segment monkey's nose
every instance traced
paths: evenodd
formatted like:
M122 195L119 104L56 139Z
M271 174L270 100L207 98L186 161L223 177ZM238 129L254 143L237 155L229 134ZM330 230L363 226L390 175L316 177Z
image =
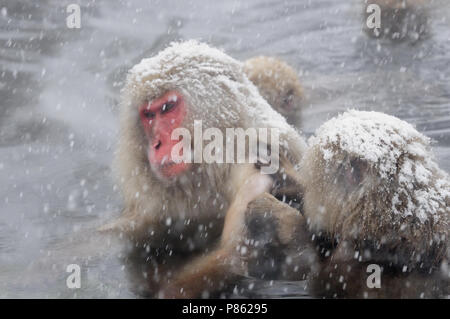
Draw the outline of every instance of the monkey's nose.
M161 141L159 139L153 146L154 149L157 150L159 149L161 145Z

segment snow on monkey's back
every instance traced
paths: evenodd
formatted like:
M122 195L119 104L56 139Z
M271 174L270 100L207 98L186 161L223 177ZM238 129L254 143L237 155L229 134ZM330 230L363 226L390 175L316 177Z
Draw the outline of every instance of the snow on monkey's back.
M417 217L423 224L431 216L438 218L443 215L448 216L449 210L448 203L450 199L450 184L448 174L438 168L430 148L430 139L417 131L413 126L397 118L382 113L351 110L328 121L317 130L316 135L309 139L310 147L315 145L319 147L325 161L331 165L337 160L336 148L352 156L366 161L377 172L381 187L385 183L396 183L396 191L392 197L392 212L403 217L412 216Z

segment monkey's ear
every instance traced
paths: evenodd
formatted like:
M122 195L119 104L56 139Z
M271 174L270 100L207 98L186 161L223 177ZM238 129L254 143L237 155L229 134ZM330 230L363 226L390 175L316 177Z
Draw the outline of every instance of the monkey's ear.
M350 159L350 164L345 173L345 178L347 183L353 186L356 186L362 183L366 175L367 175L369 166L368 163L360 158L354 158Z

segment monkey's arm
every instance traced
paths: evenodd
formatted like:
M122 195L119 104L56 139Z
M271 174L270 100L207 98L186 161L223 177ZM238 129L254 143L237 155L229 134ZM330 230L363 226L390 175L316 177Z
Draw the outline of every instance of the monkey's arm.
M247 271L250 276L268 279L285 280L302 280L306 278L317 262L316 257L315 248L311 242L306 220L303 216L300 211L281 201L270 194L264 193L249 204L245 218L246 249L243 250L248 251L246 258Z
M179 270L176 276L169 282L160 287L159 297L166 298L208 298L212 292L218 291L226 287L228 283L233 282L240 276L230 270L229 252L219 247L208 254L197 257Z
M101 233L120 233L126 235L130 240L139 241L147 239L148 234L152 232L152 240L159 242L166 234L166 230L160 226L160 220L153 215L149 214L149 215L139 214L139 210L136 209L134 205L129 205L124 208L119 217L101 226L97 230Z
M165 297L180 298L193 298L201 296L209 296L210 292L221 290L235 282L243 275L259 276L290 280L299 280L304 279L316 262L314 247L311 245L305 219L301 213L268 193L274 183L271 177L257 173L249 177L236 194L226 216L221 240L218 247L211 252L195 259L179 271L177 276L167 285L163 287L162 292ZM274 250L281 258L272 263Z

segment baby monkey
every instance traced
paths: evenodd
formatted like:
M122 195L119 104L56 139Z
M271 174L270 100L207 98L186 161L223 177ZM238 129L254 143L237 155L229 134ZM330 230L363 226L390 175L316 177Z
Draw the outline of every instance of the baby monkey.
M249 59L244 62L244 71L249 79L258 89L263 98L277 111L283 115L289 123L295 126L299 126L301 121L301 108L303 96L303 91L296 71L286 63L276 58L263 56L258 56Z

